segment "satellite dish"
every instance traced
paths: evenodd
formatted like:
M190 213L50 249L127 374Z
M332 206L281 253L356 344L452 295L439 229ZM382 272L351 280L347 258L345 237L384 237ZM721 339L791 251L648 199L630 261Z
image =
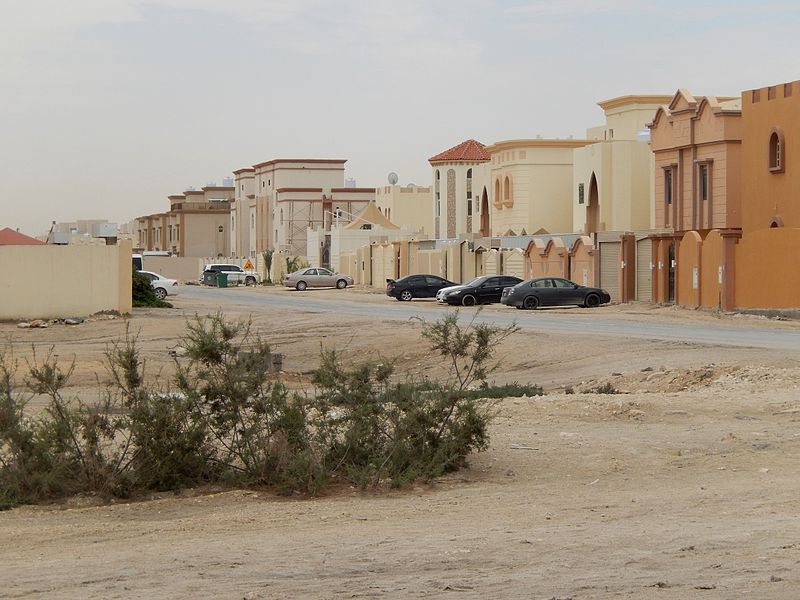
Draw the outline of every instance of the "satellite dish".
M398 175L394 172L390 172L388 175L388 182L391 184L389 185L393 185L397 184L398 180Z

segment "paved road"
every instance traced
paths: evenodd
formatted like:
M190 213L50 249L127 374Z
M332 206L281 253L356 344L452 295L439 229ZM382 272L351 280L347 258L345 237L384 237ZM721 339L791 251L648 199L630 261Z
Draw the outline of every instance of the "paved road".
M705 344L784 350L800 357L800 331L787 329L756 327L745 323L733 325L728 320L718 323L654 323L603 313L602 309L590 313L583 311L572 313L540 311L497 310L493 309L482 311L477 319L504 327L515 321L523 330L576 336L595 335L629 338L676 341ZM347 314L373 319L407 320L413 317L432 319L439 318L446 309L428 301L401 303L387 299L385 303L376 304L344 299L340 300L314 296L314 291L299 293L264 293L259 290L240 289L230 290L192 286L183 286L180 294L217 301L221 309L233 305L244 308L251 306L254 310L275 307L295 309L326 314ZM461 308L462 317L470 317L475 309Z

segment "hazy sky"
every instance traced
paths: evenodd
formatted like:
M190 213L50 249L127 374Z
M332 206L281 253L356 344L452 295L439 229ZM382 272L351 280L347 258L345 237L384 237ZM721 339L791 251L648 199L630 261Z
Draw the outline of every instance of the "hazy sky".
M401 183L429 184L432 174L426 158L471 137L487 143L510 138L584 136L586 128L604 122L597 101L635 93L673 93L681 86L696 94L737 95L743 90L800 78L800 1L780 1L480 0L3 0L0 26L0 184L2 191L0 227L17 227L32 235L48 230L50 221L102 218L120 222L167 208L167 195L221 180L235 169L278 157L347 158L346 173L362 186L384 185L388 171L397 171Z

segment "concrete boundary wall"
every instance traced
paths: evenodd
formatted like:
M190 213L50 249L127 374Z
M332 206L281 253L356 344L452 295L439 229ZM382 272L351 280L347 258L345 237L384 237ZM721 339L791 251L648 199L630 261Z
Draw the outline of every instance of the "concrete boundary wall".
M121 240L118 245L98 246L53 245L33 246L0 246L0 273L7 275L0 280L0 319L6 320L86 316L102 311L116 311L120 313L130 313L132 309L132 279L131 240Z

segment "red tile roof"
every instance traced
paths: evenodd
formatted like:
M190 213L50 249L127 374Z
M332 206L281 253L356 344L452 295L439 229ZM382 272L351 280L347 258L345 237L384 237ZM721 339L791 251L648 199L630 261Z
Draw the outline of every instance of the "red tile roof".
M5 228L0 231L0 245L44 245L44 242L20 233L10 228Z
M428 159L430 163L447 162L485 162L490 160L490 155L483 144L473 139L469 139Z

